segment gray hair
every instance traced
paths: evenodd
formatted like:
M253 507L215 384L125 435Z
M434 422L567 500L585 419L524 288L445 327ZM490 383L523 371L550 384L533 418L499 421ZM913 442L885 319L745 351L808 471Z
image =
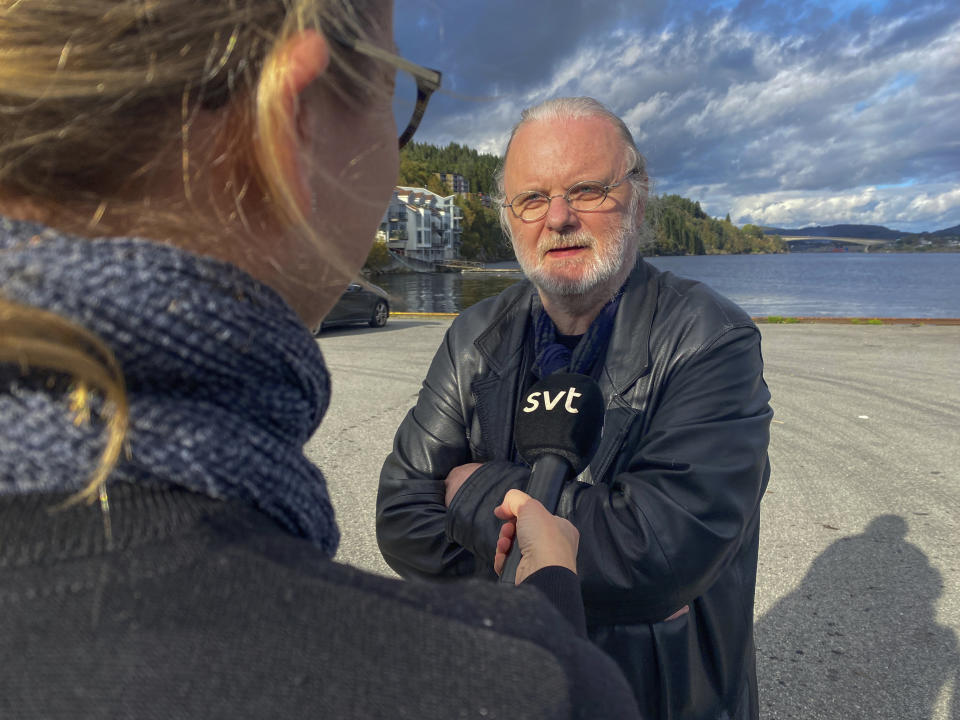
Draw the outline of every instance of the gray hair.
M639 170L629 180L636 202L646 198L648 187L648 179L646 171L646 160L637 147L632 135L623 120L598 101L589 97L562 97L548 100L522 111L520 120L512 129L502 160L494 176L494 201L499 209L500 224L507 238L512 241L512 232L510 228L507 214L509 210L502 205L506 201L505 184L505 169L507 157L514 138L520 128L526 123L536 121L552 121L582 119L597 117L608 119L620 135L625 147L626 168Z

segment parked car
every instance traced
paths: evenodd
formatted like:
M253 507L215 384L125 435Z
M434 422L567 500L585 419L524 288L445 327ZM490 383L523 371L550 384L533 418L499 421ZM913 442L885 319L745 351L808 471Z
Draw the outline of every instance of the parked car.
M314 334L318 335L325 328L334 326L365 322L372 327L381 327L385 325L389 316L389 302L387 293L383 289L371 284L366 288L359 283L353 282L346 288L341 297L319 326L314 329Z

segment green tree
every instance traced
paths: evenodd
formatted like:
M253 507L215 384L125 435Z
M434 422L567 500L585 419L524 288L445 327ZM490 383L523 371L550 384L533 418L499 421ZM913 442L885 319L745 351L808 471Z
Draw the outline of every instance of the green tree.
M364 264L364 268L374 273L380 272L391 264L392 258L385 243L375 241Z
M462 175L469 183L471 192L492 193L494 174L500 162L500 158L495 155L481 153L471 148L453 142L443 148L429 144L412 142L401 151L401 168L403 169L404 161L417 163L429 172L452 172ZM421 186L426 187L425 177ZM400 177L404 177L403 170Z
M496 211L483 205L475 195L458 195L455 201L462 211L461 255L464 259L489 262L513 258L512 248L503 234Z
M708 216L702 209L699 203L678 195L665 195L648 199L647 217L653 229L654 242L653 252L660 255L768 252L784 252L786 248L781 238L765 235L759 226L747 225L739 230L729 219L729 213L723 221Z
M426 187L429 181L434 177L432 172L426 163L414 159L409 156L401 153L399 174L398 181L399 185L410 187Z
M427 183L424 187L428 190L442 197L446 197L451 194L450 190L447 187L435 174L431 173L430 177Z

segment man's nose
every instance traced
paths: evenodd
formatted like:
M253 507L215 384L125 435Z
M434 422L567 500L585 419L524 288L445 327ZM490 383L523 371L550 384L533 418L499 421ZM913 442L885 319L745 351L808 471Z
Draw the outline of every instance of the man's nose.
M579 218L576 213L571 207L563 195L552 196L545 218L546 227L552 231L559 233L575 229L579 224Z

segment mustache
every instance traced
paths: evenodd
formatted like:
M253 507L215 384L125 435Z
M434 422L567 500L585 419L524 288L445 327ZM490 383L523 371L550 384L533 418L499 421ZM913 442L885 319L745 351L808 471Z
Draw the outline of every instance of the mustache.
M596 245L596 240L592 234L581 230L574 233L565 234L553 233L540 239L537 246L538 255L542 257L549 251L569 248L574 247L587 247L592 248Z

